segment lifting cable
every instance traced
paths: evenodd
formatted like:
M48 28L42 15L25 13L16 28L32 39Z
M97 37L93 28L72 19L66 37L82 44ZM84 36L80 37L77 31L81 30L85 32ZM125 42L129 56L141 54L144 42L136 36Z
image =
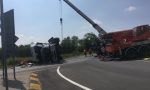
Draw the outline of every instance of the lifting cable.
M62 0L59 0L59 5L60 17L60 25L61 35L62 41L63 39L63 23L62 10Z

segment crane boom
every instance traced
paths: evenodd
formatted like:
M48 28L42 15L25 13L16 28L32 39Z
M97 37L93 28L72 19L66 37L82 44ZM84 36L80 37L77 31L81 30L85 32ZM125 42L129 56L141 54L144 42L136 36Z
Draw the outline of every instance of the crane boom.
M81 11L74 5L69 1L68 0L64 0L64 2L65 2L71 7L80 15L86 20L97 30L100 35L106 34L106 31L104 30L97 24L86 15Z

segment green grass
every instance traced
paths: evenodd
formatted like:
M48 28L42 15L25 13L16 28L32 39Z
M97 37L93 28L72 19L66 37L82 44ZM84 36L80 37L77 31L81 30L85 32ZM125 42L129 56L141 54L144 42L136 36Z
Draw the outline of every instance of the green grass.
M80 52L71 52L73 53L62 54L63 59L69 58L82 55L84 53Z
M72 57L83 55L83 53L82 52L72 52L72 53L68 53L68 54L62 54L63 59L71 58ZM15 63L16 65L21 63L21 61L32 61L32 57L17 57L15 58ZM8 65L8 67L11 67L13 65L13 58L10 57L10 58L7 59L7 65ZM2 67L2 63L0 62L0 69ZM0 60L0 61L2 61Z
M31 61L33 59L30 57L16 57L15 59L15 63L16 65L21 63L21 61ZM7 59L7 64L10 68L13 64L13 57L12 59L11 57ZM0 61L0 69L2 67L2 63Z

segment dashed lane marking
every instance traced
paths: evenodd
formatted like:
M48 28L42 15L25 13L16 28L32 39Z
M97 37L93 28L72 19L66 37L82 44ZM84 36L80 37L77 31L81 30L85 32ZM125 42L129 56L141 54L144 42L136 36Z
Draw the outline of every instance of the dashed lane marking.
M71 83L85 90L93 90L89 88L78 83L74 81L73 81L70 79L66 77L60 73L60 65L57 69L57 72L59 76Z

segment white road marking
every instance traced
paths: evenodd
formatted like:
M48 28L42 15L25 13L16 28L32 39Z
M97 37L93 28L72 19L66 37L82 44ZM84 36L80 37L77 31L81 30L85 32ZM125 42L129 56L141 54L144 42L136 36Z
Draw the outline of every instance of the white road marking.
M76 82L71 80L60 73L59 68L60 70L60 65L57 69L57 72L59 76L71 83L85 90L93 90L80 84Z

